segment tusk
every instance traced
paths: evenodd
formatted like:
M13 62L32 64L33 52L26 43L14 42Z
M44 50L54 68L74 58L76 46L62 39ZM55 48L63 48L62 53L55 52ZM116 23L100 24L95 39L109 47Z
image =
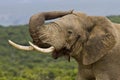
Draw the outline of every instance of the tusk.
M17 44L10 40L8 40L9 44L13 46L18 49L22 50L26 50L29 51L35 49L31 46L24 46Z
M34 46L34 49L42 53L50 53L54 51L56 49L52 46L46 49L40 48L32 43L32 42L29 41L29 43L33 48Z

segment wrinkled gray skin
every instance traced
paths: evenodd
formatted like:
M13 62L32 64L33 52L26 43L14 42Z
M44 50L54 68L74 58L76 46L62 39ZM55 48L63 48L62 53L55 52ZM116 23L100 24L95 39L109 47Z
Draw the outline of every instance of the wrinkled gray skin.
M58 57L63 56L67 56L68 58L73 57L77 62L79 66L78 71L79 69L77 80L120 80L120 24L117 24L113 23L105 17L97 16L89 16L85 14L79 12L65 11L67 12L58 11L55 11L51 12L45 12L36 14L31 17L30 20L29 27L30 25L30 34L33 39L33 43L40 47L42 47L46 48L52 46L50 45L54 46L56 50L52 53L53 58L57 59ZM45 20L49 20L51 19L57 19L52 22L50 22L46 24L44 22Z

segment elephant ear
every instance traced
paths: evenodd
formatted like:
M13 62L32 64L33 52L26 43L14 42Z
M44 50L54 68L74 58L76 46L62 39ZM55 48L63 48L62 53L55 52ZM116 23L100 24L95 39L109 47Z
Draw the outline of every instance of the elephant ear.
M93 18L93 19L97 20L93 22L95 22L95 26L93 26L89 34L90 34L88 39L86 43L84 44L83 57L83 63L84 65L88 65L94 63L107 54L114 46L116 42L114 34L112 30L113 30L112 25L112 24L108 19L104 18L100 18L96 19L97 18Z

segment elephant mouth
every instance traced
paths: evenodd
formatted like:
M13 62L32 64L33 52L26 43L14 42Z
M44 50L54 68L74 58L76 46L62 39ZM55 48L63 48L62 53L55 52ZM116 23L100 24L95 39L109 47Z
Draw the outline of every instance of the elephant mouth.
M52 54L52 56L54 59L58 59L58 58L63 56L68 59L69 62L70 60L70 53L69 55L70 51L65 48L63 48L57 51L56 49Z
M51 45L47 43L41 43L39 47L42 48L48 48L52 46L53 45Z
M55 45L54 48L55 49L51 52L50 52L52 56L52 58L57 59L60 57L65 56L68 60L68 56L71 56L69 54L70 50L68 50L68 49L64 47L60 49L55 48ZM42 43L37 47L45 49L44 48L46 48L46 49L52 47L53 47L53 45L52 45L48 43ZM32 46L30 42L29 42L31 46ZM44 53L44 52L43 51L43 53Z

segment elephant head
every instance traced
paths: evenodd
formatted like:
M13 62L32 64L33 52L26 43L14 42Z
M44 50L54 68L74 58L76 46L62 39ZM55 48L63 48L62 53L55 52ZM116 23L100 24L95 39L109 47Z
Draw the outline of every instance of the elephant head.
M95 62L108 53L108 51L114 47L115 43L115 39L114 35L115 33L111 30L113 29L112 24L107 18L103 17L91 16L87 16L86 14L77 12L70 11L62 12L56 11L52 11L54 12L45 12L36 14L31 17L29 23L29 28L30 34L33 40L33 43L29 42L30 44L30 46L21 46L9 40L9 43L16 47L20 49L29 50L37 50L43 53L52 53L53 58L55 58L55 59L61 56L67 56L67 57L69 60L71 55L73 57L78 61L82 59L83 64L87 65ZM51 20L52 19L56 19L52 22L44 23L46 19L47 20Z

